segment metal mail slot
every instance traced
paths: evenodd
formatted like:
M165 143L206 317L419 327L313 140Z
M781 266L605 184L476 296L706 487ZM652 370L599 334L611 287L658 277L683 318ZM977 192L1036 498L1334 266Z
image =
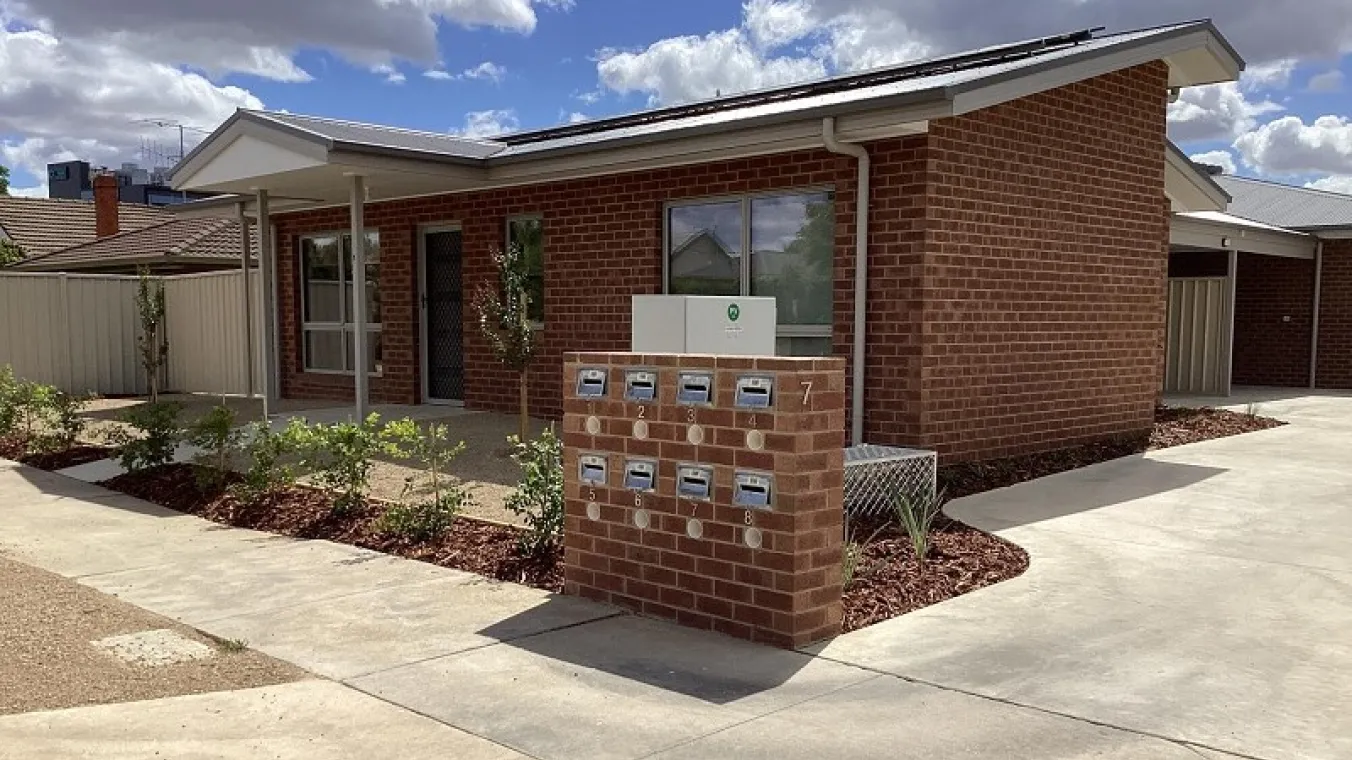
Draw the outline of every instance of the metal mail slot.
M713 402L713 374L709 372L681 372L678 379L678 402L685 404L692 404L707 405Z
M735 471L734 476L734 487L733 502L737 506L755 509L771 509L773 505L773 489L774 479L772 475L767 474L742 471Z
M604 486L607 482L607 459L605 455L593 454L584 454L579 456L579 479L583 484Z
M753 408L762 409L769 408L773 402L774 381L773 377L761 375L744 375L737 378L735 398L735 406L743 408Z
M712 467L703 465L679 465L677 473L677 487L678 495L684 498L703 500L709 499L712 493L714 473Z
M657 373L650 370L627 370L625 377L625 396L626 400L637 402L655 401L657 394Z
M625 461L624 480L624 487L630 490L643 491L653 491L656 485L657 469L656 461L651 460L630 459Z
M605 397L607 390L607 370L603 368L585 367L578 370L576 389L577 397L594 399Z

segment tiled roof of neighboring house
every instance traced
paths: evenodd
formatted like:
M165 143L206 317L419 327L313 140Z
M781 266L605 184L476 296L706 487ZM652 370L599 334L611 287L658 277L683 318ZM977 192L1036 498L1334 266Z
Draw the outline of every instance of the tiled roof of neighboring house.
M1310 230L1319 228L1352 227L1352 195L1289 185L1269 181L1226 175L1214 178L1232 198L1227 210L1229 214L1284 228Z
M142 264L174 264L219 265L223 268L238 264L241 252L240 222L234 218L188 218L171 220L143 229L122 233L26 260L14 268L41 271L72 271L95 268L127 268ZM257 246L256 228L250 228L253 235L251 247Z
M0 194L0 229L31 258L96 240L94 201L5 196ZM173 219L173 214L161 208L135 204L118 204L119 228L124 231L137 230Z

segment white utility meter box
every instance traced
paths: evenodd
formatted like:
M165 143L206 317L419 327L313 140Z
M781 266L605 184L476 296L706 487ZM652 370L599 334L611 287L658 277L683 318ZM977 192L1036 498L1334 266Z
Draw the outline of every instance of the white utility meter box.
M776 303L774 297L739 297L672 295L634 295L632 299L631 351L641 353L681 353L726 355L774 356L777 318Z

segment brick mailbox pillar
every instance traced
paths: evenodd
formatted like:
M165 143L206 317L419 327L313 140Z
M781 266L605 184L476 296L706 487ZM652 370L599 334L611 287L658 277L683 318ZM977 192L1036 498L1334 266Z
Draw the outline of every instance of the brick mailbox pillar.
M838 634L841 624L845 388L843 359L612 353L570 353L565 356L564 400L565 542L565 591L679 623L779 646L799 646Z

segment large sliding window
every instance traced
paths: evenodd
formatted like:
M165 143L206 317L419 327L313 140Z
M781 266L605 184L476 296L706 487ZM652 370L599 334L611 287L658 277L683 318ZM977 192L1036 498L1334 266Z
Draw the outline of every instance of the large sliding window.
M356 328L352 306L353 289L351 235L335 234L303 237L300 243L302 278L303 352L305 371L351 374L354 370L355 354L353 335ZM379 281L380 259L380 241L378 232L370 231L365 234L365 297L367 341L367 372L379 375L382 369L381 312Z
M528 315L536 324L542 324L544 320L544 239L542 218L538 216L520 216L507 219L506 239L509 247L515 245L520 247L525 258L527 270L527 291L530 301Z
M830 355L832 346L833 262L835 225L833 192L816 191L751 196L714 201L669 204L667 212L667 292L674 294L775 296L778 316L777 353L790 356Z

